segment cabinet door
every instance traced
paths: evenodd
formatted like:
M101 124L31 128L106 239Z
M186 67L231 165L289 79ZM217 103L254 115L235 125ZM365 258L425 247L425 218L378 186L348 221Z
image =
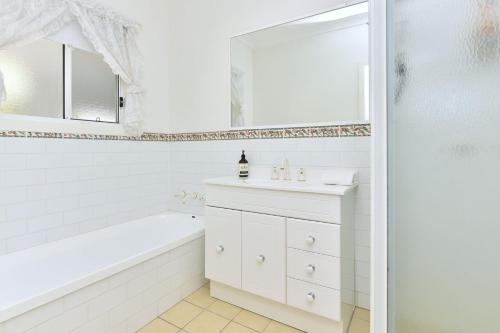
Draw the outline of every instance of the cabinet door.
M209 207L206 207L205 250L205 270L207 278L237 288L241 288L241 211Z
M247 291L270 299L284 303L286 300L286 253L285 230L285 218L281 217L259 214L242 212L242 238L243 242L242 251L242 288Z

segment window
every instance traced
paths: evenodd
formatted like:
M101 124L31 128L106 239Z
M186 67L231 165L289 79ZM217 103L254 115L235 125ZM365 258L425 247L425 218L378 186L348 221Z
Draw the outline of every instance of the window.
M100 55L83 50L65 46L65 72L70 71L71 75L65 74L65 117L78 120L113 122L118 122L119 86L119 81L118 77L112 73L107 64L103 62Z
M63 118L63 66L62 68L63 58L62 47L59 43L48 40L41 40L26 46L22 47L0 52L0 68L4 76L4 81L7 91L7 98L0 106L0 113L21 114L44 117Z
M102 60L102 56L93 52L77 48L52 40L44 39L23 47L16 48L0 52L0 69L3 73L7 92L7 100L0 105L0 113L14 114L91 121L118 123L119 119L120 98L119 94L120 88L118 76L114 75L108 65Z

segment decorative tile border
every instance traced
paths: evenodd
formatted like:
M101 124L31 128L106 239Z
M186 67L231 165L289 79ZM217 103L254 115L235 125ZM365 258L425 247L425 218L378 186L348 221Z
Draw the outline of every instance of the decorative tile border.
M105 140L155 141L177 142L178 141L200 141L223 140L265 139L286 138L304 138L327 137L346 137L367 136L371 135L371 124L359 124L357 125L349 125L310 127L258 129L219 131L213 132L181 133L170 134L164 133L145 133L140 136L112 135L84 134L49 132L13 131L0 131L0 137L46 138L63 139Z

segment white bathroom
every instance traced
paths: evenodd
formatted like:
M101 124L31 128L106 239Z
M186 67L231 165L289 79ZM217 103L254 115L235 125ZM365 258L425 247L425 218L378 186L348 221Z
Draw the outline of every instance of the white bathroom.
M496 319L500 294L498 199L500 194L498 129L500 101L495 87L500 68L500 0L457 1L381 0L0 0L0 333L431 333L500 332Z

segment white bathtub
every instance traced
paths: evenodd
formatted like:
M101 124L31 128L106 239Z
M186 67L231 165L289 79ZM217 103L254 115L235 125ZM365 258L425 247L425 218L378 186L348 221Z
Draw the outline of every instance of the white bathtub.
M8 326L8 321L45 304L53 302L79 290L173 250L202 237L204 233L204 218L180 213L166 213L159 215L145 218L55 242L46 244L16 253L0 256L0 331Z

